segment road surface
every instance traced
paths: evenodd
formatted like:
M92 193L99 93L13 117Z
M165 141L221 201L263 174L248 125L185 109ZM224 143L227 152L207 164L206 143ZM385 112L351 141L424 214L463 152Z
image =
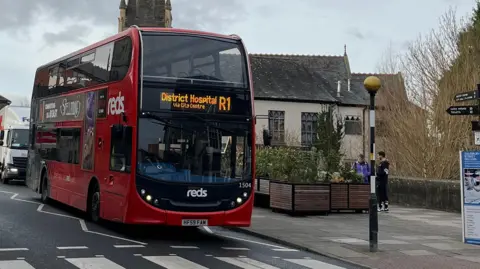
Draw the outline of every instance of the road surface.
M162 227L136 227L107 223L99 225L84 221L82 212L54 203L46 205L40 203L39 197L25 186L19 185L0 185L0 269L72 269L79 268L88 269L223 269L329 269L356 268L334 260L301 251L294 250L277 244L221 228L213 227L203 227L190 232Z

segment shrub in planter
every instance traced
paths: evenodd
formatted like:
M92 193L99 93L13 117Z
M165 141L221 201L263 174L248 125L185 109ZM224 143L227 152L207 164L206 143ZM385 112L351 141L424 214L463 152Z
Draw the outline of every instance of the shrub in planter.
M364 210L369 208L369 198L370 184L363 184L363 177L350 169L351 168L343 167L341 171L334 174L331 180L331 210Z
M273 168L270 183L270 207L274 210L282 210L294 214L312 212L328 212L329 208L330 199L329 195L330 191L329 184L321 181L318 176L319 175L318 166L318 153L311 151L304 151L292 148L276 148L274 156L272 158L272 164Z
M269 178L272 173L272 165L271 161L272 159L272 155L274 151L271 147L259 147L256 151L256 193L264 195L269 195Z

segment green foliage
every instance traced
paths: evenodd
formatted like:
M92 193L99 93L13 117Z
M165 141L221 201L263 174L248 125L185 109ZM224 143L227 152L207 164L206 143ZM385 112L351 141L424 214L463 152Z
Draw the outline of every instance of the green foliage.
M288 147L266 147L257 149L256 154L256 173L258 177L267 177L274 180L278 180L293 183L313 183L321 181L322 177L319 174L319 157L317 152L313 151L305 151L300 149ZM323 180L326 180L324 176Z
M339 171L340 167L340 163L343 156L341 149L344 135L343 130L343 123L341 119L336 120L334 114L333 107L329 107L327 111L322 112L318 114L318 117L316 129L316 137L314 143L315 147L318 151L323 159L326 171L331 172Z

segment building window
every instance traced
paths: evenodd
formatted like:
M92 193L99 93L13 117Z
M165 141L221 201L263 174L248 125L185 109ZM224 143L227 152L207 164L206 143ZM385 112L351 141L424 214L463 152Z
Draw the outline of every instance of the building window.
M270 110L268 111L269 119L269 130L272 136L272 141L271 139L272 144L281 144L285 142L285 111L278 111Z
M344 167L347 168L353 168L354 165L357 160L353 159L345 159L343 162Z
M362 122L358 116L346 116L345 119L344 125L345 131L345 135L360 135L363 133L362 130Z
M318 120L318 113L305 112L301 112L301 142L302 146L310 146L313 144L316 132L316 128Z

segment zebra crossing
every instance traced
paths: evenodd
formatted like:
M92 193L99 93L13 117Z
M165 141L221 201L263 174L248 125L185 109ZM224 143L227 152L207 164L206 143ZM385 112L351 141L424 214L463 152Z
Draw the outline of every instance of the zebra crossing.
M136 255L131 257L131 259L141 259L151 264L147 268L169 269L212 269L223 268L264 269L282 269L286 268L317 269L345 269L345 267L341 267L317 260L305 258L303 259L291 259L275 258L271 261L278 260L277 262L270 262L270 264L244 256L230 257L218 257L211 255L205 255L214 262L215 261L225 263L220 267L216 264L200 264L192 260L172 254L165 256L140 256ZM65 264L60 269L72 269L76 268L85 269L133 269L146 268L140 265L130 268L100 255L95 256L97 257L63 258ZM27 259L17 260L6 260L0 261L0 269L39 269L42 267L37 267Z

